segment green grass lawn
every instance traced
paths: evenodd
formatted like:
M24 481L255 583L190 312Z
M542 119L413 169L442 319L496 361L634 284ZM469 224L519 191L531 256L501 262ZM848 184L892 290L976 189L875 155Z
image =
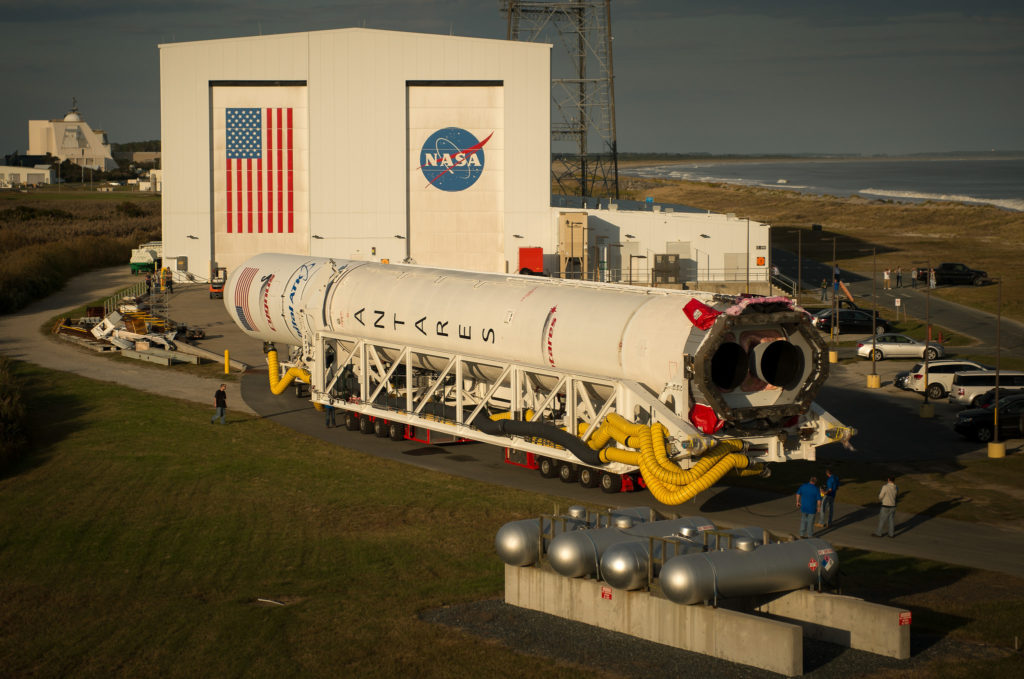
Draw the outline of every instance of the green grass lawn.
M507 521L550 512L557 500L392 463L309 438L262 419L230 413L228 426L209 425L209 408L17 363L32 417L33 453L0 482L0 676L106 677L114 676L553 677L601 676L599 671L518 653L505 646L419 620L421 610L502 595L504 567L493 552L494 531ZM919 629L995 645L996 659L973 667L984 676L1014 676L1007 633L1021 621L1023 584L1017 579L888 557L850 553L848 594L870 592L878 571L895 573L883 595L926 610ZM974 597L958 592L962 582L974 586ZM924 582L934 577L948 597ZM989 593L988 582L1003 583Z

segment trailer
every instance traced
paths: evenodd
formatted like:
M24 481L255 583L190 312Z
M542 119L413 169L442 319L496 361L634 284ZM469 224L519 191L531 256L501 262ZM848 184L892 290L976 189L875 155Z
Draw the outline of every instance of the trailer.
M678 505L729 473L765 474L767 463L814 458L817 447L836 441L846 442L854 432L812 402L828 375L827 349L805 312L786 297L744 298L704 293L278 254L260 254L230 273L223 300L230 316L245 333L266 343L271 390L280 394L294 381L308 382L313 403L338 408L347 427L397 439L428 440L428 435L485 442L505 448L507 462L537 469L542 474L614 491L633 485L647 486L659 501Z

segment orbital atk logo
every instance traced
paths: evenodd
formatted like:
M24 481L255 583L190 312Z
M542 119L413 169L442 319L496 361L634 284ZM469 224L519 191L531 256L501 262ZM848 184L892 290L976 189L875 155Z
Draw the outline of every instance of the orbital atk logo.
M425 142L420 153L420 168L429 185L444 191L455 192L467 189L477 181L482 173L485 163L484 146L493 135L493 131L482 141L478 141L476 137L465 129L454 127L448 127L439 130L430 135Z

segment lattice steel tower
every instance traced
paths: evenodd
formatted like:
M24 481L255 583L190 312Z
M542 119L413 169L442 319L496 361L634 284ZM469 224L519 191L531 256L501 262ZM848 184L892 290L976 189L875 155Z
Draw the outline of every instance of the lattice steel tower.
M507 19L507 39L537 42L551 42L558 48L552 52L552 174L558 189L570 195L619 197L610 8L610 0L564 0L560 2L538 2L518 0L499 0Z

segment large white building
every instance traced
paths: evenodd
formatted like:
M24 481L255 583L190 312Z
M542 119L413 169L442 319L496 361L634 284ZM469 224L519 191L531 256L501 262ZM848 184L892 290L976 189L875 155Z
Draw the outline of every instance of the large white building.
M82 167L105 171L109 171L117 168L117 164L112 157L110 145L103 130L93 130L89 124L82 119L75 104L63 119L29 121L29 146L26 155L44 155L49 154L63 161L67 160Z
M611 280L642 279L666 254L680 277L754 266L763 279L765 253L754 250L767 242L767 227L720 215L551 208L550 180L550 45L543 44L350 28L337 30L160 45L163 190L163 238L165 261L174 262L180 276L204 280L215 266L232 269L253 254L268 251L419 264L483 271L517 271L527 268L553 275L585 272Z

